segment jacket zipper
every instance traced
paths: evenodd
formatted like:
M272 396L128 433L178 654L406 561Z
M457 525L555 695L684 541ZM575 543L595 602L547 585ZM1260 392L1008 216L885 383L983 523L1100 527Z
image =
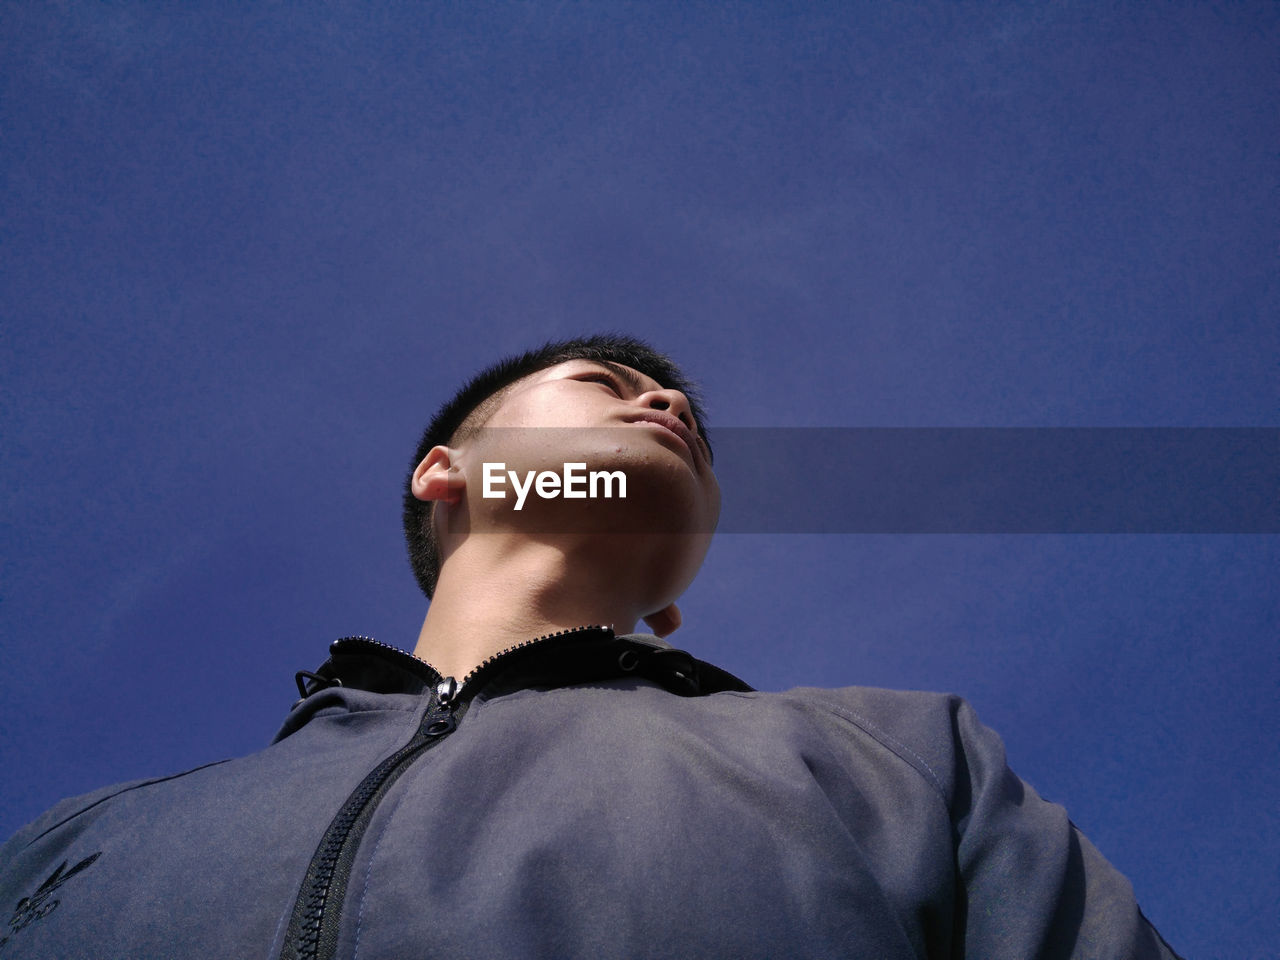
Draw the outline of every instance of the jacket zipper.
M461 684L452 678L443 677L428 664L397 649L366 638L357 638L412 660L418 672L424 668L435 681L434 701L409 742L374 768L347 798L325 833L307 871L289 923L280 960L331 960L335 953L343 903L354 859L362 838L381 799L410 764L453 732L482 681L509 655L539 643L589 630L610 630L597 626L586 626L560 631L517 644L483 661L466 676Z

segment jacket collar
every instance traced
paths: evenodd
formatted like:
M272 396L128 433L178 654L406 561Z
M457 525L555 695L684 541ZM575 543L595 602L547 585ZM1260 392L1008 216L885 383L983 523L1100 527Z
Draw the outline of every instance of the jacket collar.
M752 691L752 687L726 671L698 659L651 634L616 635L606 626L584 626L533 639L488 659L461 681L460 697L469 698L478 695L487 698L533 686L558 686L639 675L680 696L697 696L723 691ZM437 687L444 679L429 664L402 650L366 637L345 637L330 645L330 657L314 672L301 671L296 677L302 698L331 686L344 686L379 693L420 693Z

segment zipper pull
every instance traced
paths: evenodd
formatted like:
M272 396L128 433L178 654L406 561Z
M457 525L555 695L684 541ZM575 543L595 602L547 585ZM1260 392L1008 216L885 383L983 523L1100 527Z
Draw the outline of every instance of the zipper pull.
M439 705L448 708L452 708L452 702L456 696L459 688L457 681L452 677L446 677L437 685L436 689Z
M456 728L457 719L454 713L454 701L459 689L457 681L451 677L446 677L436 686L437 703L429 710L422 723L422 733L431 738L441 737L450 733Z

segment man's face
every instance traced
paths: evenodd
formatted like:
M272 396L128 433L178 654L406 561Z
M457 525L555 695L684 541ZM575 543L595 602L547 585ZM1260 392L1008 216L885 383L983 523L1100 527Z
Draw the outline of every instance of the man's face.
M475 461L477 452L501 461L521 475L529 469L561 472L564 462L585 462L587 470L624 470L635 486L656 487L662 494L669 514L679 504L688 504L695 529L711 531L719 515L720 489L710 462L710 451L701 438L686 396L627 366L574 359L530 375L514 384L489 418L467 460Z
M573 359L517 380L477 436L459 446L456 464L466 477L470 527L501 527L537 524L540 531L666 534L664 545L684 590L702 563L720 512L720 489L686 397L629 367ZM514 491L508 478L505 501L481 499L485 462L503 464L523 481L528 471L562 473L566 462L586 463L586 471L622 471L627 476L627 499L541 499L531 489L520 514L513 511Z

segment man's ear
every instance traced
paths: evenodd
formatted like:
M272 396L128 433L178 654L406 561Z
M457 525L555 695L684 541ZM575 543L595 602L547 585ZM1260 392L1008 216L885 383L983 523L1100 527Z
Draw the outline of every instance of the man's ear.
M458 503L466 486L466 480L460 470L452 465L452 458L454 454L447 446L437 445L431 449L414 471L411 484L412 493L417 499L425 501L444 501L450 503Z
M664 638L679 628L682 623L682 615L674 602L663 609L643 617L644 622L650 627L654 634L660 638Z

